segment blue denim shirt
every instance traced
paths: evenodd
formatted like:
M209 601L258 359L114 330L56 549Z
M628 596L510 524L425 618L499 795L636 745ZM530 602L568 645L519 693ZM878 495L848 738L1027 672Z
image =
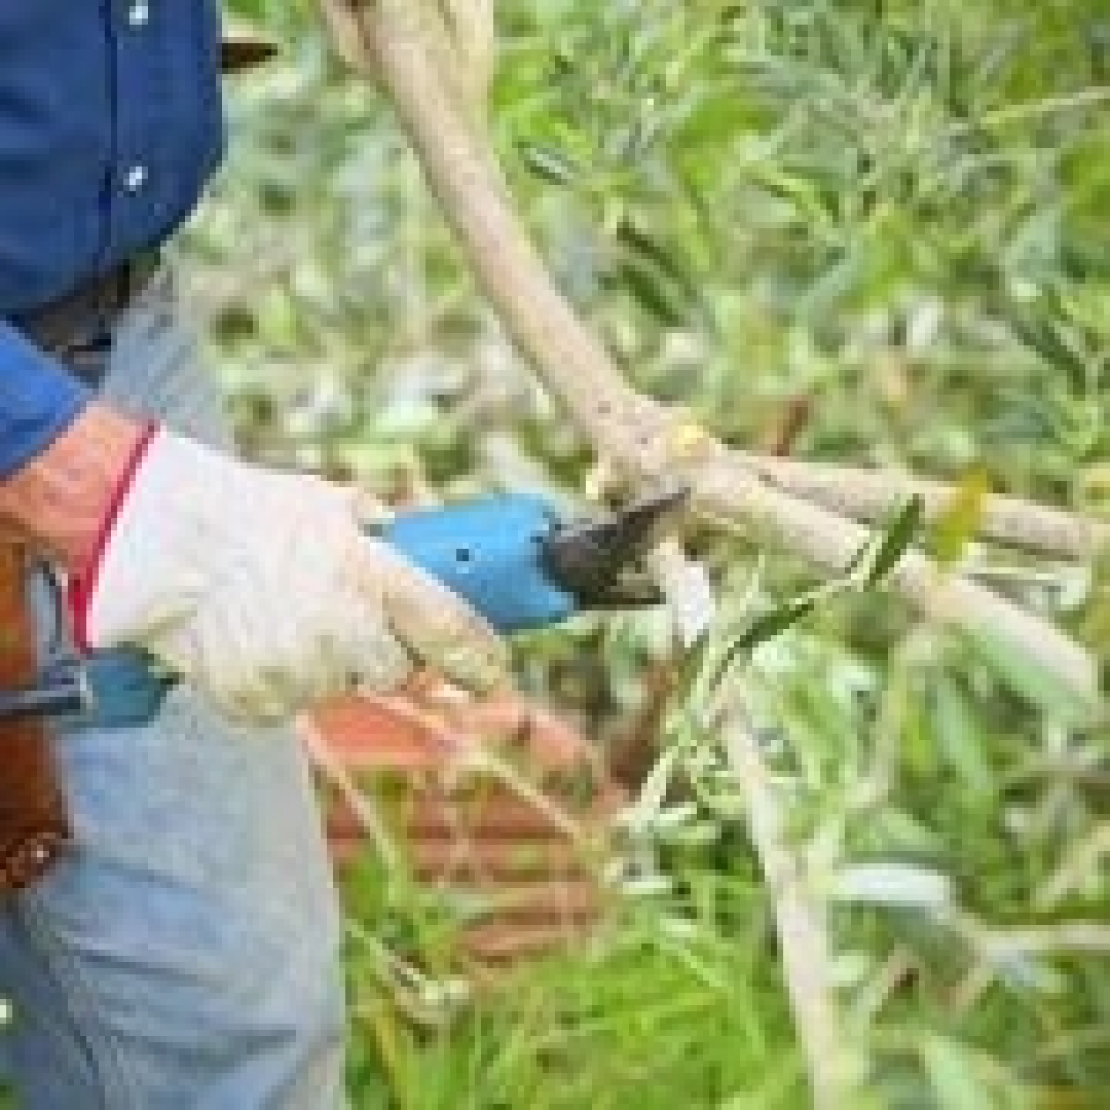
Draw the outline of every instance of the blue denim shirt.
M8 475L49 442L79 411L85 396L64 370L26 340L9 320L60 295L139 250L165 238L191 211L222 154L223 130L219 72L219 13L217 0L0 0L0 477Z

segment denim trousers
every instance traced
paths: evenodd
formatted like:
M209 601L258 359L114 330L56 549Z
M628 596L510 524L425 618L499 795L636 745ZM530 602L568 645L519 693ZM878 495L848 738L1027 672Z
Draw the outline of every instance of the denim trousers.
M75 844L43 881L0 907L0 995L10 1007L0 1038L0 1069L25 1110L328 1110L343 1106L344 1011L340 961L341 924L306 760L291 728L242 728L223 721L197 692L179 685L156 718L143 727L103 730L91 726L55 728L51 736L73 823ZM229 448L229 437L217 392L202 370L194 340L175 302L169 274L157 275L114 331L101 392L113 406L134 415L155 416L183 434ZM42 582L32 583L44 653L58 633L55 598Z

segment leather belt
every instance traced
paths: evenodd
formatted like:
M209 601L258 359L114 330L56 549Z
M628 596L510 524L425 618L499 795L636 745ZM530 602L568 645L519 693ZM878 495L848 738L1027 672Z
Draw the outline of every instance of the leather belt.
M160 263L160 252L150 249L116 265L104 274L88 279L69 292L41 306L12 318L10 322L39 347L63 361L79 376L94 386L103 366L103 354L110 346L113 329L123 314L147 285Z

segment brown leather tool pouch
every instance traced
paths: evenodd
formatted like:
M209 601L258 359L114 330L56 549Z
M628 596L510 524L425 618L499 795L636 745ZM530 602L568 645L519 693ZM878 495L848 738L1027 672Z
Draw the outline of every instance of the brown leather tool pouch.
M0 898L29 885L43 877L72 838L66 804L45 725L40 719L30 717L0 723ZM37 666L34 629L26 598L27 560L24 548L0 541L0 687L18 687L33 680Z

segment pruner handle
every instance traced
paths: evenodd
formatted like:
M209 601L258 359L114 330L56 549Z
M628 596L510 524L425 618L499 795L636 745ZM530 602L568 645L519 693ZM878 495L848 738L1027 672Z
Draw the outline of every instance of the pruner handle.
M369 529L473 606L502 635L555 624L592 605L656 601L655 596L617 593L615 575L623 543L634 547L647 529L646 517L661 511L655 506L633 510L626 524L566 524L549 500L530 494L509 494L400 514ZM0 694L0 720L6 704L12 715L35 713L73 716L76 721L100 727L138 726L154 716L175 680L146 653L133 647L97 651L81 659L63 661L44 671L36 687ZM607 590L595 593L589 583L611 582Z

